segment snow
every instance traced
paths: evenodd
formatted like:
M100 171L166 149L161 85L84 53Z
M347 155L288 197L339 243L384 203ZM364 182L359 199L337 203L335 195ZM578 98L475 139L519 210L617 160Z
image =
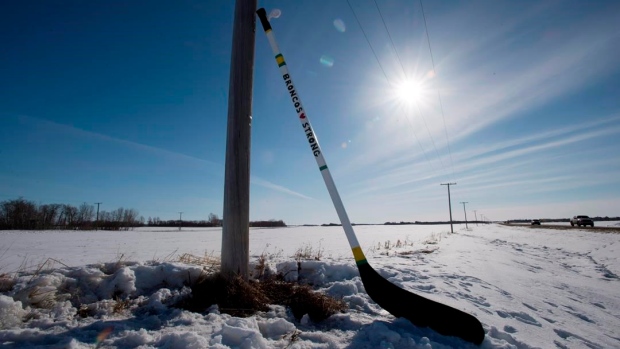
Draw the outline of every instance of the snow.
M187 285L200 276L203 266L179 262L183 254L217 257L221 246L221 229L160 229L144 228L124 232L36 231L0 231L0 348L429 348L470 348L477 347L457 338L442 336L427 328L417 328L407 320L395 318L376 305L366 294L341 227L290 227L274 229L251 229L250 234L250 253L253 266L261 255L266 258L268 271L286 273L286 278L307 282L319 291L343 299L349 309L317 324L305 316L298 322L284 306L272 305L270 310L247 318L232 317L213 306L202 315L170 306L191 293ZM486 337L480 348L620 348L620 234L595 232L588 229L557 230L526 226L480 225L470 224L467 231L463 225L455 225L455 233L450 235L450 225L355 226L355 231L369 262L383 277L405 289L463 310L477 317L485 327ZM302 260L299 274L296 263L301 254L310 258ZM605 222L616 227L619 222Z

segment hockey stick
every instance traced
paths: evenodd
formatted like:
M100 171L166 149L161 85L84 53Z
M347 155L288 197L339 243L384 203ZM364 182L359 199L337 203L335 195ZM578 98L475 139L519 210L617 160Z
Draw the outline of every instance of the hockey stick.
M257 13L272 49L286 87L324 181L338 215L352 251L366 291L372 300L395 317L404 317L417 326L430 328L444 335L457 336L467 341L479 344L484 340L485 332L480 322L473 316L462 311L409 292L391 283L383 277L370 266L362 250L355 234L319 145L317 137L311 125L294 84L288 71L286 62L278 47L264 8L259 8Z

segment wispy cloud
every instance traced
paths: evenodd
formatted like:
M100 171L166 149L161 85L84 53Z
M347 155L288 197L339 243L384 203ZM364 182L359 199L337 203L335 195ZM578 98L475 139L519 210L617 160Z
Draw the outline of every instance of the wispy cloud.
M159 156L164 156L179 160L183 160L213 167L223 169L223 166L214 162L177 152L136 142L118 138L103 134L78 128L73 126L59 123L35 117L23 115L19 115L18 119L22 122L35 125L39 127L43 126L46 130L60 132L74 136L94 140L109 142L125 146L132 149L139 150L158 155Z
M474 148L469 148L467 152L469 156L461 154L463 156L462 160L467 160L482 156L486 154L494 153L521 145L527 145L541 141L548 141L554 138L559 137L576 132L582 132L597 127L620 122L620 115L615 115L610 117L595 120L591 120L584 122L549 130L541 130L537 132L536 128L532 128L532 133L516 138L503 141L495 142L491 148L487 145Z
M549 183L563 183L582 174L563 167L555 168L541 167L558 156L551 151L580 143L620 134L619 115L603 119L589 121L556 129L546 130L497 143L492 146L482 144L462 149L454 153L454 158L459 160L454 164L459 182L467 183L468 190L491 190L497 188L532 188ZM351 195L361 197L378 193L392 193L393 197L406 196L411 192L422 193L427 191L436 192L436 184L444 178L428 168L418 154L405 154L390 161L389 170L379 171L374 175L369 172L364 180L348 184L352 190ZM551 186L558 190L585 185L577 182L560 187ZM586 167L589 163L597 161L597 157L583 159L581 163ZM384 169L389 165L376 165ZM570 177L562 173L573 173Z
M118 138L95 132L84 130L76 127L26 115L19 115L18 119L22 122L39 126L43 126L46 130L60 132L78 137L114 143L133 149L171 158L177 160L181 160L204 166L211 170L212 174L216 176L223 176L224 170L224 166L218 163L177 152L132 141ZM296 192L287 188L270 182L255 176L251 176L251 183L276 191L304 199L313 199L298 192Z
M556 148L591 139L613 134L620 133L620 126L616 126L600 130L592 131L586 133L582 133L570 136L560 140L555 140L535 145L529 145L521 148L503 152L495 155L488 156L472 161L467 162L462 165L460 169L464 170L475 167L491 165L495 163L506 161L515 158L538 152L552 148ZM462 158L466 158L464 154Z
M300 198L308 200L315 200L312 198L307 196L300 193L298 193L287 188L267 181L254 176L251 176L251 183L253 183L269 189L277 191L294 196Z
M498 51L490 44L506 47L500 43L492 41L476 50L460 53L467 56L453 57L452 63L457 65L453 71L455 75L443 83L449 83L451 94L446 94L445 102L450 130L455 139L464 138L481 129L505 119L515 117L520 112L531 110L560 97L592 85L612 72L620 69L614 56L618 54L616 47L620 29L608 27L609 19L589 16L576 23L571 23L571 28L580 28L563 31L559 39L553 40L542 37L538 41L524 47L512 46L502 51ZM459 61L480 61L479 67L473 69L456 69ZM488 51L495 52L494 56L489 56ZM603 14L606 18L612 14Z

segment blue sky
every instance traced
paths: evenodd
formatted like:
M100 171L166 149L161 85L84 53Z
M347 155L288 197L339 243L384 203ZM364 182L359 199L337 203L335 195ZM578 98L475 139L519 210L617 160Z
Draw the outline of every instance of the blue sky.
M363 223L448 220L447 189L440 183L457 182L451 189L453 218L463 219L463 201L470 219L482 216L493 219L620 215L620 5L615 1L423 1L432 57L419 1L349 0L313 1L259 1L259 7L280 10L280 17L271 19L274 32L352 222ZM102 203L101 209L136 208L141 215L172 219L205 219L211 212L222 215L228 89L234 1L93 1L13 2L4 5L0 17L0 201L21 197L41 203ZM290 224L339 222L288 96L267 40L259 24L256 35L251 167L251 220L281 219ZM404 81L418 87L403 94Z

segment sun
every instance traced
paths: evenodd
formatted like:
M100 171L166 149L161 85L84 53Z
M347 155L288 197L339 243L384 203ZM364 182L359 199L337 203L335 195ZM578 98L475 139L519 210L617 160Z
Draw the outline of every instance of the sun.
M394 87L394 97L399 101L407 105L412 105L416 103L420 103L423 99L426 91L422 82L411 79L408 79L401 82Z
M421 84L415 81L411 80L406 80L396 86L395 91L396 96L400 101L408 103L414 102L419 100L422 94L422 89Z

